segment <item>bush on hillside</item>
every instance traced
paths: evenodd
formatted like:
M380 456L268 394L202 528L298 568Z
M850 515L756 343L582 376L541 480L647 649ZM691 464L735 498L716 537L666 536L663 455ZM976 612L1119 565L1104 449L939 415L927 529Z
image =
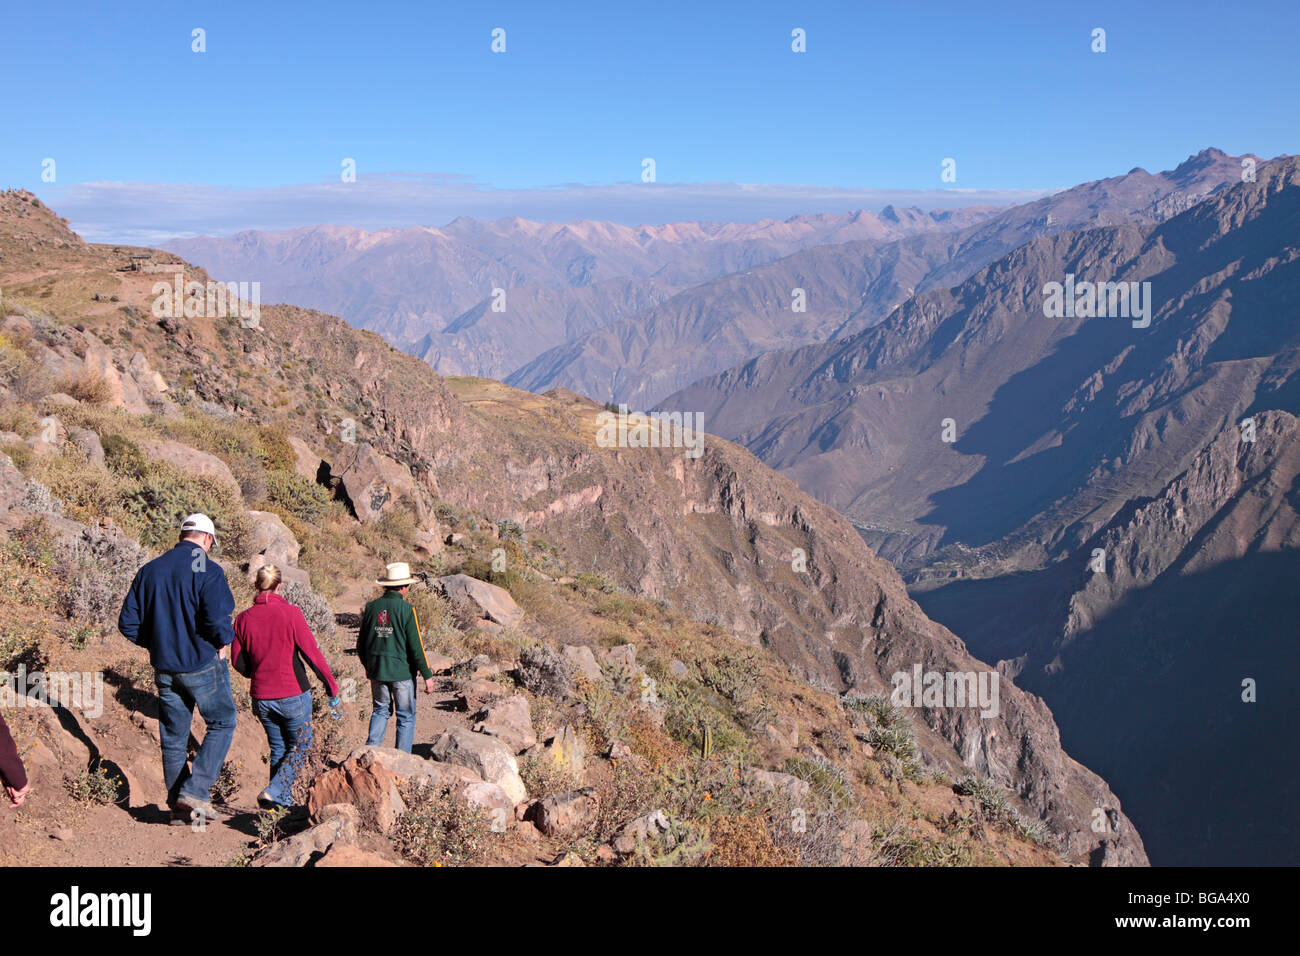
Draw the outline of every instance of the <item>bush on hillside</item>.
M62 390L77 400L90 404L97 405L105 404L112 400L112 390L104 376L94 369L84 368L78 376L65 384Z
M292 471L272 471L266 474L266 499L273 505L288 512L301 520L309 523L318 521L328 507L331 497L329 491L320 485Z
M284 585L281 590L281 595L288 603L296 605L301 609L309 627L317 638L322 643L333 638L336 630L336 621L334 611L327 601L309 588L297 582L291 582Z
M101 445L105 454L105 462L110 469L132 478L138 478L145 472L148 462L143 452L138 444L119 434L103 434L101 438Z
M244 556L251 527L241 499L223 482L204 475L189 475L166 463L156 462L151 465L139 484L124 495L122 505L140 531L141 544L160 550L175 543L181 518L196 511L210 515L216 525L218 542L222 554L236 558Z
M293 472L297 458L292 446L289 442L287 433L282 426L264 426L258 430L258 455L263 465L268 471Z
M124 535L95 527L87 527L79 537L60 539L55 548L55 572L67 585L60 598L60 609L70 619L102 629L111 626L115 622L123 600L136 572L149 557L145 551Z
M464 865L484 861L492 844L492 826L488 812L481 807L452 794L451 789L408 783L402 787L402 796L407 808L394 823L391 838L399 852L422 867L440 864Z

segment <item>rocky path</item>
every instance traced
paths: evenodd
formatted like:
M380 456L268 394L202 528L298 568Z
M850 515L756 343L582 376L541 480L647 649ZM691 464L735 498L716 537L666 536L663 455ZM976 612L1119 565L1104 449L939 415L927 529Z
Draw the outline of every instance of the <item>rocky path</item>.
M256 844L259 818L256 796L266 779L266 742L261 725L242 709L228 761L237 767L238 788L229 795L218 821L201 828L169 826L166 813L160 807L163 797L158 748L156 702L139 695L127 699L121 695L105 701L104 715L94 720L48 709L42 716L46 737L58 741L59 754L39 744L27 757L35 785L25 808L0 818L0 863L11 865L78 866L219 866L246 859ZM333 601L345 658L337 678L353 693L344 703L344 720L326 729L334 731L333 753L344 756L365 743L371 706L369 686L355 657L346 652L356 646L359 611L375 590L371 583L358 580ZM437 675L433 694L419 688L414 753L420 768L432 755L433 742L446 731L459 727L473 745L492 739L471 730L478 702L472 698L467 710L448 672ZM69 768L90 764L96 755L104 757L111 771L125 777L130 788L129 805L83 806L59 791ZM561 843L544 837L531 823L517 823L511 814L508 833L498 841L491 863L514 865L551 862L563 848ZM310 827L301 810L283 826L289 837ZM396 720L390 718L383 747L395 745ZM480 679L472 683L480 692L503 689ZM194 734L201 737L204 723L195 715ZM490 665L477 677L486 678L498 665ZM522 718L531 727L525 703Z

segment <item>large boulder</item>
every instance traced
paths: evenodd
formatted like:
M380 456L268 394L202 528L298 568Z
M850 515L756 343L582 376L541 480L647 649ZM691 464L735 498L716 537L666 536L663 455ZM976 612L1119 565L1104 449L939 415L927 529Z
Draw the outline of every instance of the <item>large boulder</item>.
M311 828L274 844L266 853L254 861L253 865L261 867L302 867L314 864L336 846L350 844L357 839L357 828L354 818L341 814L331 817Z
M524 696L514 695L497 701L485 707L478 715L478 722L473 725L473 731L496 737L517 753L533 747L538 741L532 722L529 704Z
M552 838L573 837L583 832L596 821L599 810L599 798L594 788L586 787L580 789L552 795L538 802L535 814L536 827L545 835Z
M432 746L432 755L436 761L467 767L484 780L499 785L513 803L517 804L527 799L527 790L521 778L515 757L507 745L493 737L476 733L462 727L452 727L438 738Z
M453 791L468 802L480 806L492 816L493 821L509 819L516 805L503 788L497 784L485 781L466 781Z
M251 523L248 542L250 556L250 574L256 570L252 565L254 559L261 558L255 565L273 564L281 568L296 567L300 553L300 546L296 538L279 516L271 512L249 511L247 515Z
M301 439L296 436L289 436L288 440L295 454L294 470L301 476L315 482L318 476L322 458L316 453Z
M482 711L489 702L508 696L506 691L501 684L491 680L481 679L473 679L465 682L458 686L457 707L472 714L476 714Z
M578 671L586 676L589 680L599 681L603 678L600 666L591 648L586 645L565 645L561 650L562 654L575 665Z
M451 602L472 609L478 617L487 619L507 627L515 627L522 621L524 613L515 602L507 590L464 574L456 574L438 578L434 586Z
M405 466L374 449L370 444L363 442L345 451L341 458L339 476L358 519L364 522L374 521L404 497L418 509L418 496L414 480Z
M308 793L307 808L313 820L321 819L324 808L336 804L349 804L357 808L363 819L370 821L381 831L387 832L406 807L401 795L401 784L409 780L418 784L457 789L467 782L476 782L479 778L466 766L452 763L439 764L390 748L365 746L357 749L339 766L320 775L314 780Z
M147 458L165 462L191 475L205 475L230 486L235 493L240 493L240 487L229 467L220 459L215 456L173 440L142 440L138 444Z
M100 439L97 433L92 430L78 427L69 427L68 432L69 438L86 456L91 465L103 466L105 462L105 453Z

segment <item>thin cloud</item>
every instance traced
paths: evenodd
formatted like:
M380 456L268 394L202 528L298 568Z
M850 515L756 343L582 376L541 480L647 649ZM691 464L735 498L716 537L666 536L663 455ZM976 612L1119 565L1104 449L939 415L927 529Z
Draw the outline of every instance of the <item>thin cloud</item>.
M492 220L512 216L541 221L561 222L588 219L636 225L698 220L743 222L805 214L840 213L855 209L877 210L886 205L916 206L926 210L1017 203L1039 198L1051 190L891 190L745 183L666 183L566 184L543 188L497 189L455 174L401 172L358 176L354 183L330 182L256 188L140 182L93 182L48 187L40 196L89 241L149 245L168 239L204 235L227 235L246 230L277 231L324 223L369 229L443 225L460 216Z

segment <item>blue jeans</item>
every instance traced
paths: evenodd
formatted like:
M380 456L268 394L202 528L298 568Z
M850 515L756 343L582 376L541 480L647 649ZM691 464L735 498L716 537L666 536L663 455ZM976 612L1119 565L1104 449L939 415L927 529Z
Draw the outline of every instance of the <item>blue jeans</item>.
M282 806L293 806L292 788L296 777L304 762L312 742L312 699L309 691L292 697L253 701L253 712L263 725L270 745L270 782L266 789L267 798Z
M169 804L185 798L206 802L210 800L210 790L220 773L232 741L236 725L236 709L231 690L228 663L216 656L212 661L195 671L183 673L155 671L160 703L160 738L165 782ZM187 748L195 706L206 723L205 735L187 776L186 771Z
M396 749L411 753L415 730L416 704L414 678L402 681L390 682L371 681L372 688L373 710L369 728L367 746L382 746L390 714L390 706L396 711Z

